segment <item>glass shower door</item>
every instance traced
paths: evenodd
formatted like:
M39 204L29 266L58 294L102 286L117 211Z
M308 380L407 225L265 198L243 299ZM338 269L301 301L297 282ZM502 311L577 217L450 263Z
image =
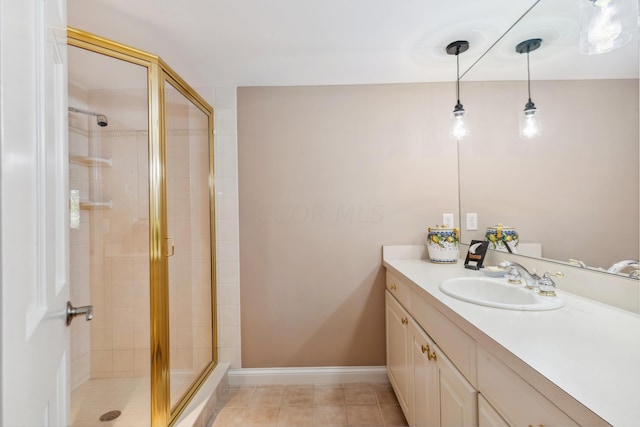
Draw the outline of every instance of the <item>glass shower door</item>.
M143 66L74 46L69 46L69 186L71 194L70 245L70 281L72 300L80 305L92 304L94 316L91 322L75 321L70 325L71 345L71 426L103 426L106 419L116 423L145 427L150 425L150 347L149 304L150 281L149 272L149 114L147 68Z
M203 373L213 366L214 348L212 289L212 208L210 204L210 180L212 164L210 145L209 116L167 80L165 87L166 164L165 168L166 190L169 289L169 334L170 396L172 412L179 405L186 391L203 377Z

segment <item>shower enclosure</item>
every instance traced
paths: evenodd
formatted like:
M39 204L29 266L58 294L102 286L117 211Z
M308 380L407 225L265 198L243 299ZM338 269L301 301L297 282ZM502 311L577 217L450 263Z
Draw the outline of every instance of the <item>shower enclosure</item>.
M112 421L109 425L164 426L173 423L216 364L213 159L213 109L158 57L75 29L69 29L69 151L71 300L93 306L93 317L90 322L79 316L71 325L71 426L106 425L101 421Z

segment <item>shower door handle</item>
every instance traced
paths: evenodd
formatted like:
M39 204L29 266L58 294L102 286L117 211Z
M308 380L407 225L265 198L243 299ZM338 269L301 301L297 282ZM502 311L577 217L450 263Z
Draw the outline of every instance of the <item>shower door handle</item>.
M66 317L66 323L68 327L74 318L79 315L85 314L86 321L90 321L93 317L93 306L91 305L76 307L73 306L70 301L67 302Z
M166 256L167 258L170 257L174 256L175 252L174 238L171 236L169 236L164 239L167 241L167 251Z

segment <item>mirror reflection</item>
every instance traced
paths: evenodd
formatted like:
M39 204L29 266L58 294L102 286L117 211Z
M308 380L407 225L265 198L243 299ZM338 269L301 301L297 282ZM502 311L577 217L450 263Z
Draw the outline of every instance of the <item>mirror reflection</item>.
M639 260L639 193L638 29L636 24L632 39L623 46L603 54L585 55L580 53L580 1L542 0L463 77L461 87L473 135L459 143L459 169L461 240L467 244L473 239L484 240L486 229L499 223L517 229L520 245L515 249L521 254L608 270L621 260ZM521 138L519 131L519 118L529 100L527 58L515 48L524 41L538 38L542 40L539 48L529 53L530 93L539 113L541 132L536 138ZM477 213L477 230L466 229L467 213ZM628 274L634 270L634 266L622 265L615 269ZM633 16L637 16L637 3L633 2Z

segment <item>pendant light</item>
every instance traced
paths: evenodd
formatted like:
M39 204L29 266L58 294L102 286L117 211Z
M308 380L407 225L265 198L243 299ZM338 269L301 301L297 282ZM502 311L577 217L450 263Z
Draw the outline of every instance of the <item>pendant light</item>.
M462 139L469 133L468 126L466 122L466 112L460 102L459 89L460 78L459 67L459 59L458 55L468 50L469 46L469 41L455 41L446 46L446 51L448 54L456 56L457 73L456 88L456 94L457 102L453 110L451 131L454 138L458 140Z
M623 46L630 41L635 30L635 15L631 0L580 0L580 53L589 55L605 53Z
M525 106L524 110L520 116L520 135L525 138L533 138L539 136L541 129L539 119L539 112L536 107L531 98L531 85L529 59L529 53L537 49L541 46L542 39L537 38L523 41L516 46L515 51L521 54L526 52L527 58L527 72L528 94L528 100Z

